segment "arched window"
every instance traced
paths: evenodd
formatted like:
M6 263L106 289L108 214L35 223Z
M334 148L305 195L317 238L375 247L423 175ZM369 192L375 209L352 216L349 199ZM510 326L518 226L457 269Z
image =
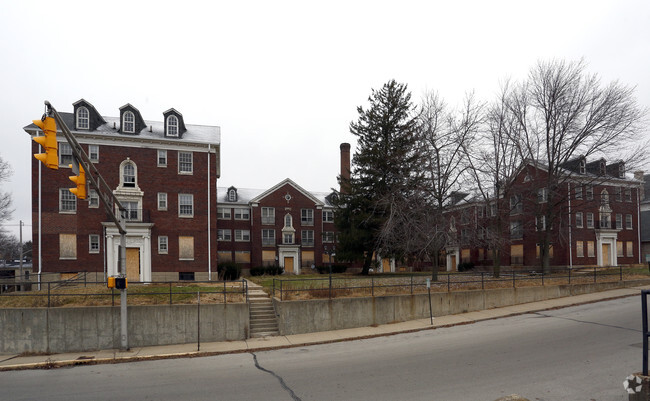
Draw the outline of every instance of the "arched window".
M176 116L172 115L167 118L167 135L170 136L177 137L179 133L178 126L178 119Z
M76 125L77 129L89 129L89 113L87 108L82 106L77 109L76 121Z
M136 176L135 167L132 162L127 162L129 163L124 164L122 169L123 187L136 187Z
M228 201L231 202L236 202L237 200L237 193L235 189L230 189L228 192Z
M601 190L601 204L604 205L609 205L609 198L608 191L605 189L604 188L602 192Z
M600 175L605 175L606 173L606 165L604 161L601 161L599 165L600 169Z
M292 218L290 214L287 214L285 217L285 227L292 227Z
M128 133L134 133L135 131L135 118L133 113L129 111L126 111L123 116L122 129L123 132Z

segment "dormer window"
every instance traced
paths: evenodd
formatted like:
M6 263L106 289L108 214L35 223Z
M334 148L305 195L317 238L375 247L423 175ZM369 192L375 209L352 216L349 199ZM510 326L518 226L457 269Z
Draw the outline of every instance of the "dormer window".
M586 174L586 162L584 159L580 161L579 170L580 174Z
M77 129L81 129L85 130L89 129L89 112L87 108L82 106L77 109L76 120L76 125Z
M228 190L228 201L231 202L236 202L237 200L237 193L236 189L232 188Z
M122 131L125 133L135 133L135 117L133 113L129 111L127 111L123 114Z
M175 115L170 115L167 119L167 135L169 136L178 137L179 133L179 128L178 119Z
M599 167L600 175L605 175L606 173L606 165L604 161L602 161L599 163Z
M618 168L619 178L625 178L625 164L622 162L621 161L618 165Z

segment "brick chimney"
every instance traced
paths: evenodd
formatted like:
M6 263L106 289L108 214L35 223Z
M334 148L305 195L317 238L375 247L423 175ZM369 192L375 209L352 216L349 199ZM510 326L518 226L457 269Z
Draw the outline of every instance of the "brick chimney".
M351 147L349 143L342 143L340 146L340 180L341 178L340 192L344 194L348 194L348 190L345 183L349 182L350 178L350 149Z

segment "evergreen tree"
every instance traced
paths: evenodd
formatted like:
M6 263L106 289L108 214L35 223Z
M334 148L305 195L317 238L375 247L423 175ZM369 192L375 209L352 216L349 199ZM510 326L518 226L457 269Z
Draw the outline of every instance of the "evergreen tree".
M343 190L335 200L337 211L335 220L339 234L337 249L337 260L364 260L362 274L368 273L372 263L373 254L379 252L383 257L395 256L390 249L380 249L378 238L380 231L391 212L391 206L396 198L401 198L417 187L418 173L418 152L415 152L415 109L411 102L411 95L407 90L407 86L391 80L379 90L373 90L370 96L368 110L360 106L356 109L359 114L358 121L350 123L350 132L357 137L357 148L353 158L351 175L349 181L344 177L338 177Z

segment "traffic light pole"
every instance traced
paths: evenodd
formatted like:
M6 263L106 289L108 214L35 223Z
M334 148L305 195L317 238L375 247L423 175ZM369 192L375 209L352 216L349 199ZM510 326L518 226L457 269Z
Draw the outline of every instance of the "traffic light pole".
M126 277L126 231L125 216L126 210L116 197L86 153L64 122L59 114L49 101L44 101L47 108L47 115L54 118L57 124L71 148L73 155L79 163L86 173L86 179L91 183L91 187L97 191L99 199L109 216L115 224L120 234L120 248L118 262L120 277ZM121 350L125 351L129 349L128 345L127 314L127 291L126 287L120 289L121 341ZM116 208L120 212L116 216Z

